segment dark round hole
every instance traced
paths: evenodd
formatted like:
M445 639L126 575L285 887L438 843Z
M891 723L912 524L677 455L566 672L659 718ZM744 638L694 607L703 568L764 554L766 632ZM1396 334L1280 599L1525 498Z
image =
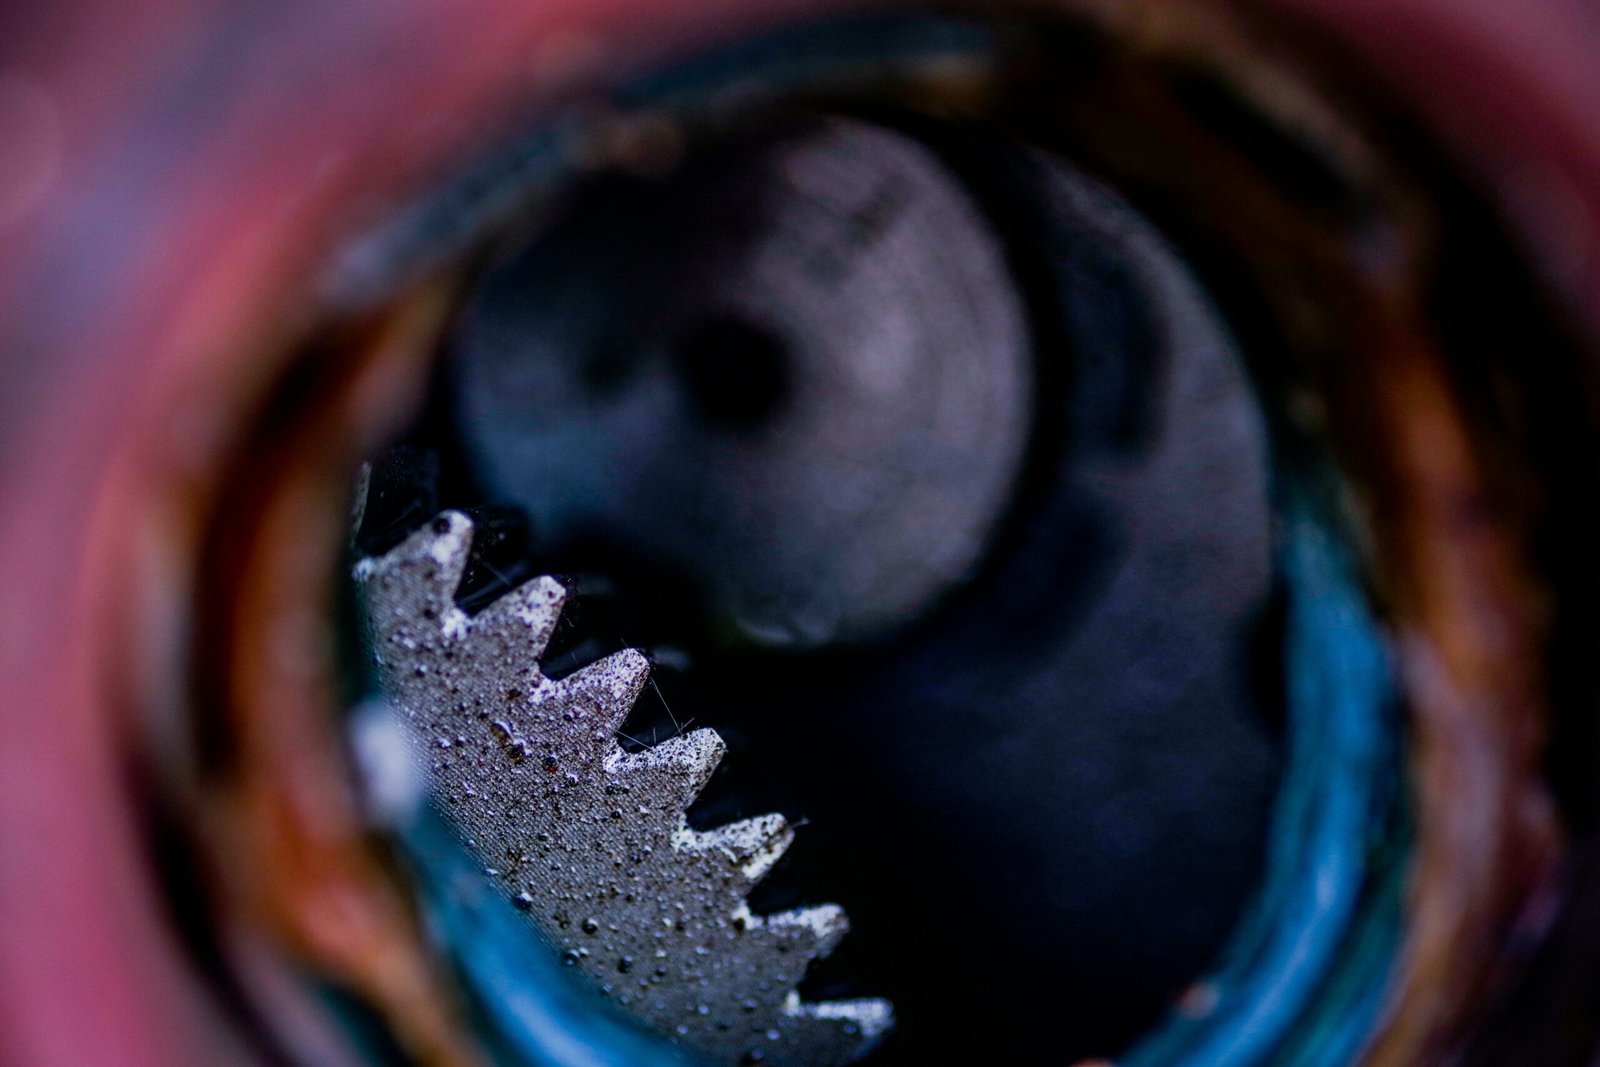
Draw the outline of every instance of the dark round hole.
M736 433L753 433L781 412L789 391L789 353L784 340L768 329L740 318L723 316L702 320L682 333L672 351L672 359L701 418L711 425Z

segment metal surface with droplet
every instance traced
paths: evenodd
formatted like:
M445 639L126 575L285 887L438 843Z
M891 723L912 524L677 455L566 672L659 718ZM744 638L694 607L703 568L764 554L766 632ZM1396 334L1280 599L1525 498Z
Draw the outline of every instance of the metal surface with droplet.
M696 729L640 753L625 753L614 736L648 680L649 663L639 651L625 649L557 682L543 675L538 662L566 600L566 589L551 577L537 577L470 617L454 603L474 529L465 515L446 513L384 556L364 560L355 567L368 635L385 692L408 720L414 756L430 773L437 800L532 925L605 995L661 1032L726 1063L746 1062L758 1042L765 1063L815 1067L848 1064L864 1055L892 1026L892 1007L880 998L807 1003L794 991L812 962L830 953L848 929L843 910L828 903L760 917L752 914L745 898L793 841L793 830L781 815L758 816L704 832L689 828L684 814L723 756L724 744L714 730ZM457 737L446 761L434 738ZM637 958L655 961L649 970L631 965Z

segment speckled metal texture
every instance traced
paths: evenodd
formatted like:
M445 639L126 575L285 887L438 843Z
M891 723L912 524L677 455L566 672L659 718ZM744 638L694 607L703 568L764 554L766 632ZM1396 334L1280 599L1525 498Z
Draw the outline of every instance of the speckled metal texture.
M542 675L538 663L568 594L559 581L543 576L518 587L473 617L453 602L470 546L473 525L463 514L445 513L388 554L356 565L371 645L384 690L410 725L417 757L426 764L439 802L533 926L604 994L655 1028L726 1063L844 1065L862 1056L892 1025L891 1006L877 999L805 1003L794 990L811 962L831 952L848 928L842 909L826 904L762 916L752 915L745 897L790 845L795 833L780 814L751 818L703 832L689 828L684 814L723 756L724 744L712 729L696 729L640 753L625 753L615 735L648 680L649 662L634 649L614 654L559 681Z

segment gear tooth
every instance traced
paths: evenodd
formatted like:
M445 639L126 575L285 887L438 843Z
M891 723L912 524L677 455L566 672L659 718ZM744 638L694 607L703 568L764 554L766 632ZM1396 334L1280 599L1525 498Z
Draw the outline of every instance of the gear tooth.
M730 863L740 868L746 880L751 883L758 882L782 856L793 842L794 831L784 816L775 813L738 821L703 832L683 831L679 843L691 850L703 853L719 852Z
M467 633L468 619L454 601L472 539L473 524L460 512L445 512L383 556L364 559L355 565L353 574L368 614L367 620L379 649L376 653L380 662L394 653L389 646L399 649L416 648L438 638L456 642Z
M676 805L685 809L702 791L726 752L726 745L713 729L700 729L673 738L642 752L629 754L617 751L608 763L606 770L622 778L649 778L651 789L673 788Z
M773 934L809 938L814 942L811 948L817 958L823 958L831 954L849 931L849 923L845 911L837 904L824 904L798 908L765 916L764 923Z
M452 599L464 572L474 530L472 521L462 512L451 511L440 514L427 525L411 534L399 545L382 556L361 560L355 568L355 578L363 583L404 574L421 576L421 583L434 599Z
M356 476L351 505L350 532L350 545L354 545L363 525L369 499L372 471L372 462L366 462L361 464Z
M482 611L473 622L473 629L479 632L496 632L515 644L514 655L536 661L543 653L555 629L569 592L560 582L550 576L541 576L525 583L498 598Z
M795 1045L803 1048L808 1045L818 1048L818 1053L810 1057L801 1057L803 1061L821 1064L845 1064L855 1062L873 1050L895 1025L892 1006L889 1001L879 998L866 998L812 1002L801 1001L797 993L790 992L781 1007L785 1028L795 1031ZM857 1045L840 1056L838 1036L842 1032L855 1039ZM809 1041L801 1034L806 1031L814 1035Z
M602 725L611 732L620 728L649 679L650 667L648 659L636 649L626 649L620 652L607 656L572 675L562 684L574 702L588 701L605 717Z

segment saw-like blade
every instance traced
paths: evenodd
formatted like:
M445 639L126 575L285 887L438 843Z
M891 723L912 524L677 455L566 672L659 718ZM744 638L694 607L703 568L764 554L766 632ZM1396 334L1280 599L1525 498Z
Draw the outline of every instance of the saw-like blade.
M558 682L542 675L539 662L568 594L555 578L536 577L470 617L454 602L474 530L466 515L448 511L391 551L356 565L368 634L385 694L403 714L441 805L537 930L614 1002L667 1035L724 1062L823 1067L853 1063L892 1026L891 1006L880 998L804 1003L795 990L811 962L830 953L848 928L837 905L820 905L764 916L752 915L746 896L791 844L794 831L780 814L764 815L701 832L689 828L684 814L724 755L723 741L712 729L693 730L642 752L625 753L615 736L649 677L649 661L637 650L620 651Z

